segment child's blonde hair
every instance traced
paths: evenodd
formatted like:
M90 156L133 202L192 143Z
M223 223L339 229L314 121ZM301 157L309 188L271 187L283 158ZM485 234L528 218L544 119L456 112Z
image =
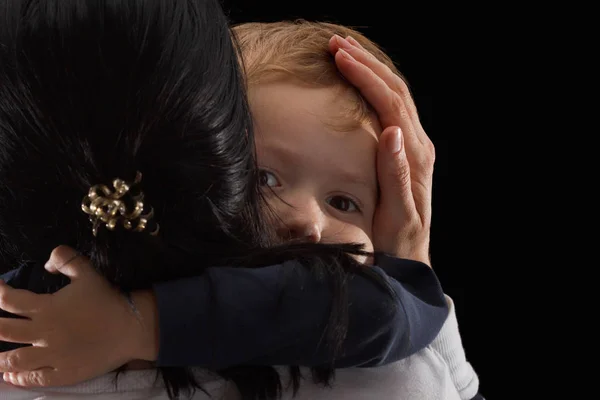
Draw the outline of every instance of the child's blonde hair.
M340 129L354 129L357 125L370 122L373 115L372 109L355 88L349 84L337 69L333 55L329 50L329 39L336 34L344 38L350 36L357 41L367 50L399 76L404 79L390 58L373 42L357 31L348 27L330 23L297 20L268 23L246 23L235 26L233 30L240 46L247 82L250 87L257 84L289 79L299 84L319 88L338 88L349 95L348 99L353 99L341 124L335 124Z

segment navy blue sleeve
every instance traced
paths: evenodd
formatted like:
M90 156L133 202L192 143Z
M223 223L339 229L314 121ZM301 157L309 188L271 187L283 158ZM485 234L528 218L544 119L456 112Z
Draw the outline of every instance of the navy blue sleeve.
M312 366L329 365L331 353L325 339L325 332L333 296L328 283L319 280L307 269L295 262L286 263L258 269L232 268L210 268L201 276L157 284L154 288L158 304L160 335L158 366L199 366L216 369L239 365L289 365ZM448 315L448 306L436 274L426 265L419 262L384 256L378 258L374 271L390 284L397 296L395 300L379 286L366 277L350 274L348 280L349 315L347 336L334 366L340 368L355 366L372 367L387 364L409 356L429 345L439 332Z

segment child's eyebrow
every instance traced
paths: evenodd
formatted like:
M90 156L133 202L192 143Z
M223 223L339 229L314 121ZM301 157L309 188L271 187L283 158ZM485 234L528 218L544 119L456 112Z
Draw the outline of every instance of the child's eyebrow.
M374 197L372 198L377 198L377 183L362 174L358 174L353 171L349 171L341 169L337 169L331 172L341 181L346 182L353 185L360 186L367 190Z

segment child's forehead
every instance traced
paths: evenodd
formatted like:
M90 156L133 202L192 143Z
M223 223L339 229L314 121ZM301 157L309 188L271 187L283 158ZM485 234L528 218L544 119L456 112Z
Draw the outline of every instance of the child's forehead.
M347 126L340 130L339 120L343 119L346 105L335 90L328 88L315 89L289 85L269 85L251 91L251 110L255 114L257 146L260 159L266 157L284 165L290 165L310 171L316 176L326 175L332 179L366 181L372 188L376 183L376 164L377 138L381 131L374 123L362 124L354 123L354 127Z
M316 120L326 127L342 133L353 131L362 128L372 131L377 139L382 131L376 114L355 88L346 84L340 84L328 86L318 86L290 79L281 79L254 86L250 91L251 104L255 103L264 112L283 114L293 119Z

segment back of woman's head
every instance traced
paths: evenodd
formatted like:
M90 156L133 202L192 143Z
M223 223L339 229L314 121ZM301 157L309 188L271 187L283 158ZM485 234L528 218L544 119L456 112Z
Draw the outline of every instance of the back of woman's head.
M43 262L57 245L68 244L89 256L105 277L124 288L143 287L154 281L198 273L197 267L184 262L197 254L210 265L212 255L241 251L252 235L244 235L239 216L245 203L256 204L251 183L254 178L250 117L243 90L242 78L226 19L217 0L6 0L0 10L0 205L0 273L26 262ZM102 184L111 188L116 177L132 184L138 171L142 173L141 183L130 190L144 193L144 215L153 209L154 215L142 233L124 229L120 220L112 233L101 222L95 237L87 214L82 211L82 201L92 186ZM159 223L159 235L150 235Z
M124 289L149 287L152 282L199 274L201 265L224 265L235 259L248 266L262 266L294 257L331 277L334 294L328 336L339 347L345 331L347 310L343 269L354 262L338 249L321 248L316 245L284 246L269 250L252 249L256 243L266 241L266 231L260 228L258 183L253 154L253 132L236 51L218 0L3 0L0 10L0 220L0 273L22 265L40 269L54 247L66 243L90 257L96 268L113 283ZM135 195L144 192L144 214L155 212L142 233L125 229L120 219L112 232L100 221L95 237L88 214L82 211L82 202L94 185L106 185L111 192L116 177L133 184L139 170L142 178L123 199L131 213ZM276 398L283 388L274 369L243 367L222 371L222 375L236 382L244 398ZM193 380L184 370L161 370L174 398L179 389L193 387ZM296 372L294 386L296 390L300 378ZM321 380L329 381L331 368ZM133 218L134 229L140 218ZM150 235L159 227L157 236Z
M257 221L258 206L250 118L237 56L226 19L217 0L4 0L0 8L0 207L0 273L21 266L40 269L54 247L66 243L90 257L95 266L108 280L124 289L149 287L152 282L199 274L199 265L217 263L226 255L241 254L256 236L245 219ZM110 192L117 177L132 185L139 170L142 179L122 198L127 214L134 211L135 196L144 193L142 215L154 212L143 232L124 229L125 218L118 220L114 231L109 231L104 222L97 220L97 236L93 231L94 224L82 209L82 202L94 185L106 185ZM183 370L162 370L172 397L182 388L189 387L193 382ZM132 217L133 229L141 220Z

